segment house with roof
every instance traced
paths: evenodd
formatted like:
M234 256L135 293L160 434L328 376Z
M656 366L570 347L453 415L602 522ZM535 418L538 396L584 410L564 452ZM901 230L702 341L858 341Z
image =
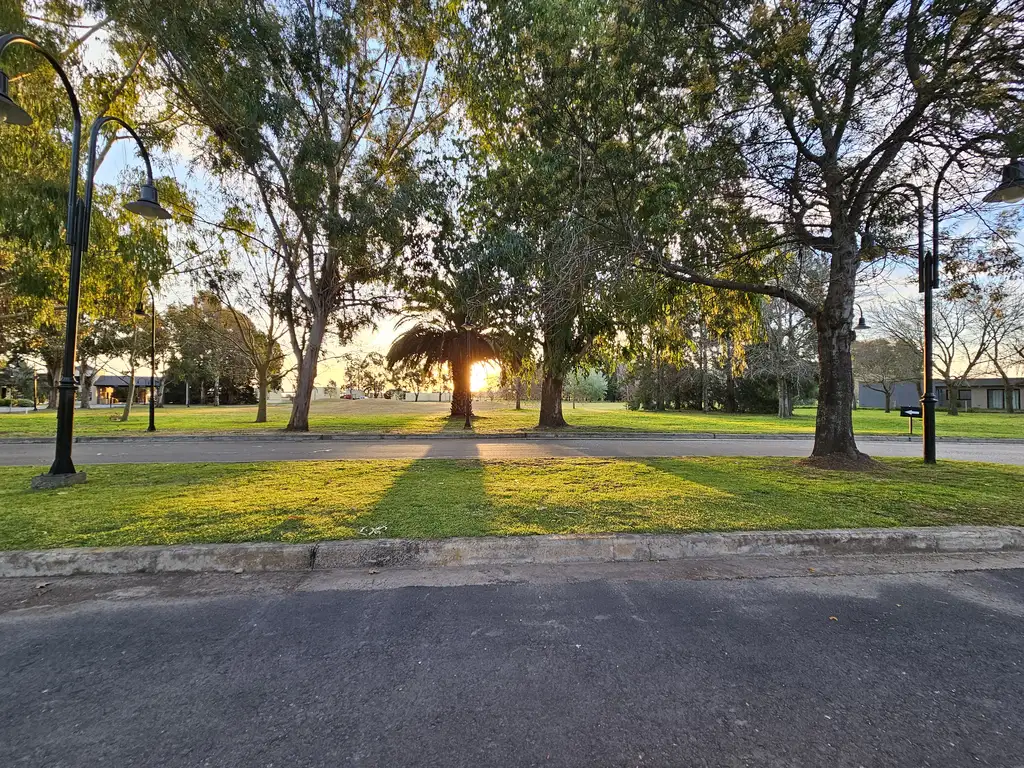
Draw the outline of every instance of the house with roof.
M966 380L951 394L944 383L936 382L936 396L939 409L947 407L951 396L956 398L958 408L963 409L1001 411L1006 409L1006 393L1002 378L975 378ZM915 381L897 382L893 388L890 406L895 409L905 406L915 406L920 404L921 396L919 382ZM880 384L868 382L860 382L858 388L858 407L869 408L885 408L885 393ZM1020 379L1012 379L1012 406L1014 411L1020 411L1024 382Z
M92 383L91 402L97 405L111 405L123 403L127 400L131 378L126 375L108 375L104 374L94 378ZM139 404L148 404L151 376L136 375L135 380L135 392L134 403ZM157 375L154 382L157 390L157 398L159 399L163 378Z

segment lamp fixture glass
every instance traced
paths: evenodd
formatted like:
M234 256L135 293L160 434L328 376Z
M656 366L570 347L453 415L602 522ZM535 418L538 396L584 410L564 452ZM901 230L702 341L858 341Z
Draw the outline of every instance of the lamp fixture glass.
M6 122L13 125L26 126L31 125L33 121L32 117L26 112L9 96L8 89L8 76L2 71L0 71L0 123Z
M159 204L157 188L153 185L148 183L142 183L140 187L140 196L138 200L125 205L126 209L147 219L162 220L167 220L171 218L171 214Z
M987 203L994 203L998 202L1007 203L1019 202L1024 200L1024 161L1014 159L1003 167L1001 183L984 197L983 201Z
M143 304L141 300L137 304L133 314L139 317L148 317L148 313L146 312Z

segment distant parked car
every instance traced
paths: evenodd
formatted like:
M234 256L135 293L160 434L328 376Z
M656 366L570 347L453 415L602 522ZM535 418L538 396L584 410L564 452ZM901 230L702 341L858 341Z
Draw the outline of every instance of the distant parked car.
M348 393L341 395L341 399L351 400L353 399L353 395Z

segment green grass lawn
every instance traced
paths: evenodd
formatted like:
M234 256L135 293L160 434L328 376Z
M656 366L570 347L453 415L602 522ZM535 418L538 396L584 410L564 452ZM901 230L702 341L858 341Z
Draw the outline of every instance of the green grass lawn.
M294 463L101 465L88 468L89 483L56 491L30 491L29 480L41 468L0 468L0 549L255 541L302 542L360 537L369 528L383 526L383 536L421 538L460 536L616 532L671 532L973 524L1024 524L1024 467L946 462L936 469L909 459L882 459L885 469L867 474L812 470L786 458L688 458L684 459L563 459L518 461L442 460L299 462Z
M592 403L564 406L569 431L765 433L814 433L815 409L797 409L794 418L783 420L770 415L741 415L684 411L649 412L627 410L622 403ZM377 400L350 401L338 400L315 402L309 415L312 432L433 433L443 431L462 431L463 419L448 420L448 403ZM157 410L158 434L222 433L281 430L287 424L290 406L269 407L267 424L255 424L255 406L193 407L172 406ZM942 412L937 414L937 429L939 436L1024 438L1024 414L966 413L953 418ZM473 427L478 434L536 429L538 412L536 403L527 403L522 411L515 411L509 404L478 401L474 407L478 414ZM95 409L76 412L76 435L145 435L148 418L145 408L138 408L127 423L110 420L118 411ZM55 430L55 412L40 411L26 414L0 412L0 436L51 436ZM860 434L906 435L909 421L895 412L861 409L854 413L855 430ZM915 419L915 433L920 434L920 421Z

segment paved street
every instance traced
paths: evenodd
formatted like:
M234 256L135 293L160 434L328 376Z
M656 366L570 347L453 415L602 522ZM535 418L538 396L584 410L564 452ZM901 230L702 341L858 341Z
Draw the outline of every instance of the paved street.
M610 437L601 439L485 440L458 439L287 441L184 441L166 440L119 442L87 442L74 445L75 464L171 462L235 462L277 460L465 458L504 459L589 456L594 457L751 456L808 456L812 447L811 439L619 439ZM940 459L980 461L1024 465L1024 444L939 442L938 449ZM44 443L0 443L0 465L28 466L49 464L53 458L53 445ZM862 437L858 442L860 449L874 456L921 456L920 443L874 441Z
M713 572L657 573L660 564L609 567L604 576L584 567L537 579L527 569L505 575L517 583L345 589L330 573L206 577L104 577L0 583L0 680L0 765L63 766L472 766L1020 766L1024 739L1024 576L1019 555L1015 569L818 577L803 563L802 577L713 580Z

